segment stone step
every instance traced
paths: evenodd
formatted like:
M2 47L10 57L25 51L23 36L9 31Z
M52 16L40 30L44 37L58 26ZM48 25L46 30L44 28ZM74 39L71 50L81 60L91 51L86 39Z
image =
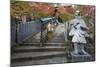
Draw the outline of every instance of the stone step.
M35 43L21 43L16 45L14 45L18 47L19 46L40 46L41 43L37 43L33 42ZM43 46L65 46L65 43L58 43L46 42L48 43L43 43Z
M26 61L31 60L37 60L44 59L48 58L57 57L65 56L66 54L66 52L62 51L54 51L52 52L26 52L20 53L16 53L11 56L11 61L14 62Z
M64 40L56 40L58 39L50 41L52 43L64 43Z
M53 51L65 51L66 47L64 46L46 46L42 47L32 46L22 46L20 47L21 46L14 48L13 52L14 50L14 54L16 51L17 53L20 52L37 52L46 51L44 52L50 51L48 52Z
M59 57L53 57L44 59L36 60L31 60L33 59L26 61L14 62L12 62L11 67L20 66L27 66L34 65L38 65L51 64L57 64L66 63L67 61L67 60L66 56L63 56Z
M52 43L64 43L66 41L64 39L60 38L61 39L55 39L49 41ZM30 40L25 41L22 43L39 43L41 41L39 40L34 40L30 39Z
M41 41L38 39L30 39L23 41L23 43L39 43Z

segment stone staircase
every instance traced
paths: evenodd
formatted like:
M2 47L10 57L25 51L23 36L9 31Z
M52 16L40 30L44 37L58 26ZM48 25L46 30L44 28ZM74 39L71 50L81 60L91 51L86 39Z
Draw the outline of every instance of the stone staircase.
M66 48L64 42L64 36L63 32L59 35L54 34L53 39L49 42L44 43L43 46L40 46L39 40L36 40L34 37L34 35L32 36L28 39L22 43L17 45L18 46L12 47L11 62L11 67L22 66L38 65L43 64L55 64L64 63L68 62L66 54Z
M13 49L14 47L13 52L11 56L11 66L14 67L19 66L34 65L47 64L51 64L56 63L56 64L60 63L64 63L67 62L66 54L65 50L66 50L65 46L59 46L61 45L58 46L57 44L53 45L51 44L50 46L50 44L46 46L42 47L39 46L35 46L34 44L29 45L31 44L26 45L22 45L20 44L19 46L13 47Z

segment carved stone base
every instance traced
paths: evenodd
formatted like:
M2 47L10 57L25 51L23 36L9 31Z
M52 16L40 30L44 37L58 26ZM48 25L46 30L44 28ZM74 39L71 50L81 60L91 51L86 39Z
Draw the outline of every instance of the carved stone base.
M75 54L72 52L71 51L71 55L72 59L71 62L84 62L91 61L92 60L92 56L91 55L87 53L88 54L79 55L81 54Z

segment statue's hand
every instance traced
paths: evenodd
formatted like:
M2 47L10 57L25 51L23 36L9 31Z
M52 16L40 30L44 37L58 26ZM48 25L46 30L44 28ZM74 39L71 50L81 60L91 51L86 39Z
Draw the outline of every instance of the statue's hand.
M77 29L75 25L74 27L76 29Z
M80 29L84 31L87 31L87 29L83 27L80 26Z

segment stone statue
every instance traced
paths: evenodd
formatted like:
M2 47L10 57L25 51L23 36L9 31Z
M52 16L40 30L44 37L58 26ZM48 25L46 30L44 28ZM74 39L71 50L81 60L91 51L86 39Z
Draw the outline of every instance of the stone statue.
M79 55L83 54L87 54L87 53L84 49L84 45L87 43L85 38L90 36L88 34L87 32L88 28L85 23L81 16L80 17L80 12L78 9L75 14L75 19L72 20L70 25L70 29L69 36L72 36L72 41L74 48L73 54L81 54Z

